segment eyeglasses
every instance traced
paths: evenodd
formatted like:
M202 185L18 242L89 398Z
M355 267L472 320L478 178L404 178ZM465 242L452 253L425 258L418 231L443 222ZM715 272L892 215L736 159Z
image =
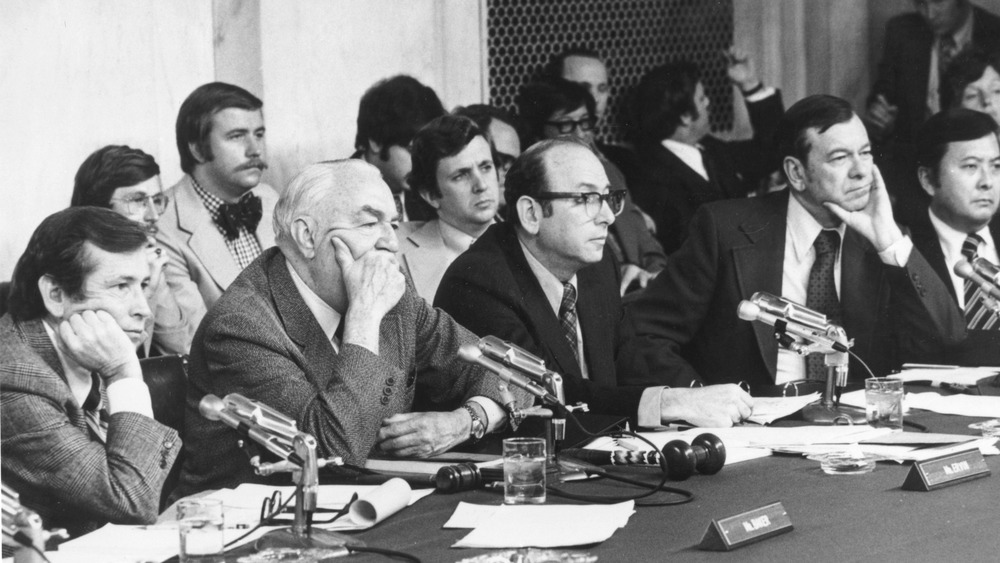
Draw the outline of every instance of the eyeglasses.
M123 203L126 209L129 214L136 214L144 212L151 207L155 210L157 214L163 214L169 202L169 196L161 193L151 195L138 194L124 198L113 198L109 201L115 201Z
M580 131L587 132L592 131L595 127L596 123L596 119L591 116L588 116L580 120L554 121L547 121L545 124L556 128L559 134L570 134L578 127Z
M577 203L584 204L587 215L591 218L595 218L599 213L603 203L606 202L615 216L619 215L623 210L625 198L627 192L623 189L609 191L608 193L588 192L580 192L576 193L564 192L548 192L535 195L534 199L543 201L547 200L564 199L569 199L573 200Z

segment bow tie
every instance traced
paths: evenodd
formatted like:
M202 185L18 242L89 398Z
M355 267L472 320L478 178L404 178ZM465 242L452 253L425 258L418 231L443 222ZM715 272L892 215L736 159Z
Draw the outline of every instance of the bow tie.
M236 203L228 204L222 204L219 208L219 212L216 222L223 229L228 240L235 240L239 235L240 227L245 227L249 233L254 233L262 217L262 206L260 198L253 194L247 194Z

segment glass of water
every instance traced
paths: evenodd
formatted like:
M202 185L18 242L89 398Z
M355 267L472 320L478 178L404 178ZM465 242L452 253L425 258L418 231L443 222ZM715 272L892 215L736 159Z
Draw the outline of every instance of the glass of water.
M546 499L546 453L545 440L541 438L509 438L503 440L504 504L543 504Z
M900 378L882 377L865 379L865 398L867 423L873 427L887 427L897 431L903 431L903 410L902 406L903 392L903 382Z
M177 516L179 531L180 547L179 558L182 563L221 563L224 559L224 529L223 505L221 500L203 498L180 500L177 505Z

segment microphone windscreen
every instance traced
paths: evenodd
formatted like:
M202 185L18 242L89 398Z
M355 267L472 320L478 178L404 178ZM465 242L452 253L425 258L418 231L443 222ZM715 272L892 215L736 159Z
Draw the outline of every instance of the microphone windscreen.
M748 321L754 321L758 319L761 311L759 306L747 300L742 300L739 305L737 313L740 319Z
M213 394L208 394L202 398L199 404L199 411L201 415L210 420L217 421L220 419L220 414L225 407L223 401L218 397Z

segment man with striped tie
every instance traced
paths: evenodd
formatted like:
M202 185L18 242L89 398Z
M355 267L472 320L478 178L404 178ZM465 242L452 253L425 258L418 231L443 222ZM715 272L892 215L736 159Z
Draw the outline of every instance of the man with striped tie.
M942 363L965 365L1000 365L1000 317L978 286L965 280L953 271L955 264L964 258L971 263L975 258L983 258L994 264L999 263L996 241L1000 240L1000 219L996 216L1000 201L1000 148L997 137L997 125L988 114L957 108L933 115L923 127L917 140L918 177L922 187L933 198L923 220L913 226L913 240L946 284L956 303L965 312L968 334L962 342L953 346L942 345L929 349L927 360Z

